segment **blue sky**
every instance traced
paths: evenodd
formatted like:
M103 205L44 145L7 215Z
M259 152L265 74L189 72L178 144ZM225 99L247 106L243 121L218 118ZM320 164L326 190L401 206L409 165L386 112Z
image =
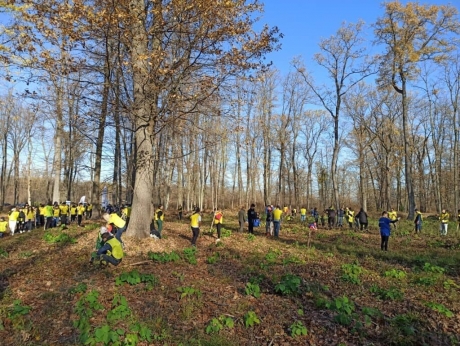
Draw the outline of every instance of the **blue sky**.
M265 5L265 11L260 21L261 24L267 24L271 26L278 26L284 37L281 42L282 46L280 51L272 53L267 57L267 61L273 61L274 66L283 73L287 73L290 61L297 56L302 56L308 70L314 70L313 55L319 51L318 44L322 38L327 38L335 34L343 22L354 23L363 20L369 26L384 14L383 1L376 0L261 0ZM443 1L439 0L420 0L419 4L450 4L460 9L460 0ZM374 50L378 49L372 46L369 41L369 48ZM372 29L368 26L368 31L372 35ZM409 1L400 1L404 4Z

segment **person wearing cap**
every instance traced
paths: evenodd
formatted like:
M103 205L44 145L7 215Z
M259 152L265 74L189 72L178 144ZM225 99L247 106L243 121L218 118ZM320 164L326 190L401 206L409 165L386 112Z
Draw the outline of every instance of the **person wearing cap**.
M97 251L96 256L96 260L98 257L101 261L101 264L105 264L109 263L117 267L121 262L124 255L122 245L122 243L108 232L104 232L101 236L104 243L104 245Z
M93 263L94 259L97 258L97 251L101 248L102 248L105 242L103 241L102 236L105 233L110 233L107 227L103 226L102 226L99 231L98 234L96 241L95 248L96 252L95 250L91 255L91 258L90 263Z
M422 217L422 213L417 210L419 209L415 209L415 214L414 223L415 233L420 233L422 229L423 218Z
M192 232L192 236L191 243L192 246L196 246L196 242L198 238L200 231L201 217L200 212L200 208L196 207L193 214L190 217L190 224Z
M103 216L103 217L107 222L108 225L111 225L116 232L115 237L121 244L122 242L121 237L122 233L126 230L126 221L121 218L115 211L112 207L107 207L106 212Z
M441 214L439 217L440 223L441 221L440 228L440 234L444 236L448 235L447 234L449 218L450 218L450 214L444 209L443 209Z

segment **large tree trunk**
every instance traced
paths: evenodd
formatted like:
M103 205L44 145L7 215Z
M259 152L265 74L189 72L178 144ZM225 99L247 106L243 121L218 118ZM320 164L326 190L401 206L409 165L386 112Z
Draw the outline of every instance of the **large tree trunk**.
M104 68L104 81L102 97L101 111L96 142L94 170L94 178L92 182L91 201L90 201L93 205L95 212L100 211L100 202L101 192L100 183L101 175L102 155L104 139L106 121L108 110L108 104L110 85L110 53L109 46L106 40L106 52Z
M61 163L61 157L62 125L62 121L63 116L62 111L62 83L59 78L59 85L56 85L56 127L55 131L54 154L53 166L54 170L53 201L60 202L60 185Z
M149 75L148 62L144 58L148 53L148 37L141 19L144 17L144 1L140 0L133 0L130 4L134 17L139 19L132 23L132 46L131 56L133 68L133 111L135 126L135 132L136 150L135 163L136 177L134 185L132 209L132 214L127 232L127 236L132 236L138 238L144 238L149 236L150 222L150 217L146 217L150 212L153 184L152 174L153 170L153 158L152 156L154 123L151 112L156 112L156 107L152 110L150 102L156 105L156 101L151 92L152 85L149 82ZM159 2L156 9L157 15L161 15L161 2Z
M415 195L413 185L412 161L411 158L412 156L410 147L407 121L408 113L408 102L407 97L406 82L403 75L401 76L402 82L401 94L402 98L402 121L403 129L404 149L405 181L407 194L408 206L408 214L407 219L414 219L415 199Z

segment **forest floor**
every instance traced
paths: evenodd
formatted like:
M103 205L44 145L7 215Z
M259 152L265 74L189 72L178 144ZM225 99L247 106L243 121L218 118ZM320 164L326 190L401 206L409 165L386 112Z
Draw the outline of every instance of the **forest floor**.
M50 231L37 230L0 239L0 345L332 345L460 345L460 236L450 229L448 237L439 237L436 222L427 220L422 235L412 234L412 222L402 221L390 239L388 252L381 251L379 233L374 220L368 233L342 229L320 229L312 234L308 247L308 230L297 221L283 223L279 239L265 236L264 227L257 228L255 236L237 232L236 212L234 219L226 212L222 241L216 244L216 234L210 232L210 215L205 217L196 249L189 246L191 234L187 221L166 220L163 240L149 238L140 241L125 237L125 257L119 267L94 265L88 263L102 221L86 221L84 229L72 226L62 231L57 228Z

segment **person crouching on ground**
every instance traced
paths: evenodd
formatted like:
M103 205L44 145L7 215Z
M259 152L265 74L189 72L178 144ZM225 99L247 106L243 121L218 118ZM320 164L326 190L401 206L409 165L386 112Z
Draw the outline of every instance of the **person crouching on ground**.
M122 247L121 242L110 234L109 232L106 232L101 235L104 245L97 251L96 256L101 259L101 264L105 264L110 263L115 266L119 265L124 255Z
M381 237L381 250L389 251L388 250L388 241L391 234L391 226L390 228L391 223L395 223L395 222L399 221L400 217L395 220L391 220L389 217L388 219L388 214L385 210L382 214L381 218L379 220L379 225Z

